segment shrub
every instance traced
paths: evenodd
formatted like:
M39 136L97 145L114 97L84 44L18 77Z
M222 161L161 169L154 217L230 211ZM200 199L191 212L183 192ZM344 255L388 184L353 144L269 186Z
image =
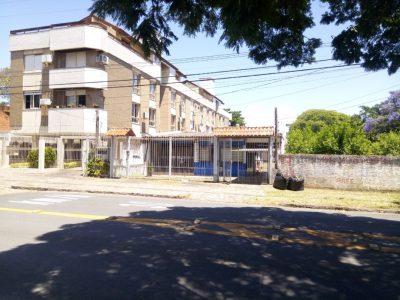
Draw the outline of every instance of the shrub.
M86 175L92 177L107 177L108 175L109 170L109 166L108 162L100 158L93 158L88 161L85 172Z
M49 147L45 147L45 168L49 168L54 165L54 164L56 160L56 152L53 148ZM27 161L28 159L29 167L32 168L38 168L38 149L32 149L28 154Z
M74 161L70 161L72 162L65 162L64 165L64 169L69 169L73 168L80 167L80 162Z

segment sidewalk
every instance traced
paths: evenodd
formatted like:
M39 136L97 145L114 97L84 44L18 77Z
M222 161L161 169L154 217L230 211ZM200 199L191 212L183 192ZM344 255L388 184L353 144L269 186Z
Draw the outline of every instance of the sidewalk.
M115 194L183 199L186 198L196 200L227 202L234 203L265 198L265 186L261 185L248 185L236 184L216 183L193 181L185 178L169 179L162 177L153 176L153 177L111 179L107 178L94 178L81 176L81 170L68 170L46 169L44 173L40 173L35 169L0 169L0 189L12 189L35 190L81 192Z

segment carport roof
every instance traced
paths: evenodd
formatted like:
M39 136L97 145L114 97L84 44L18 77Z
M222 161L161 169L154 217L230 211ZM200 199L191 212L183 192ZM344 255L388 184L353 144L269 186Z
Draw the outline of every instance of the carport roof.
M214 129L214 135L218 137L262 137L273 136L274 134L274 127L270 126L271 127L247 127L243 126L237 127L232 126L230 127L218 127Z
M106 134L108 136L136 136L131 128L114 128L109 130L108 131Z

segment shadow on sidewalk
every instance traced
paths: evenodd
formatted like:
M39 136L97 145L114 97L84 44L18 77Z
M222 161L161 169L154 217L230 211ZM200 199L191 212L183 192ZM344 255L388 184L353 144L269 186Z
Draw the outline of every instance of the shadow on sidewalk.
M399 222L360 217L350 217L339 214L333 215L314 212L291 212L280 209L260 208L191 208L175 207L170 210L133 213L130 216L145 219L160 220L154 226L116 221L96 221L64 226L59 230L38 237L39 244L26 244L9 251L0 253L0 294L2 299L227 299L285 299L289 297L316 299L330 298L339 299L397 299L400 283L399 268L400 254L367 250L361 251L320 245L300 231L296 236L299 242L284 242L240 236L237 225L229 225L234 229L226 234L216 234L220 229L214 222L266 225L256 233L268 236L269 225L285 228L301 228L306 225L308 229L352 233L367 232L392 236L398 234ZM179 222L186 221L191 224L196 220L210 232L199 232L195 229L179 230ZM307 239L315 242L309 244L300 242Z

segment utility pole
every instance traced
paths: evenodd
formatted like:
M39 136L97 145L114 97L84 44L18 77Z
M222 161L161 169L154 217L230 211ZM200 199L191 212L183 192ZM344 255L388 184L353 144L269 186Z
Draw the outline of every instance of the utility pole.
M278 149L279 144L278 131L278 111L276 106L275 109L275 134L274 132L275 138L275 169L278 169L278 160L279 156Z

